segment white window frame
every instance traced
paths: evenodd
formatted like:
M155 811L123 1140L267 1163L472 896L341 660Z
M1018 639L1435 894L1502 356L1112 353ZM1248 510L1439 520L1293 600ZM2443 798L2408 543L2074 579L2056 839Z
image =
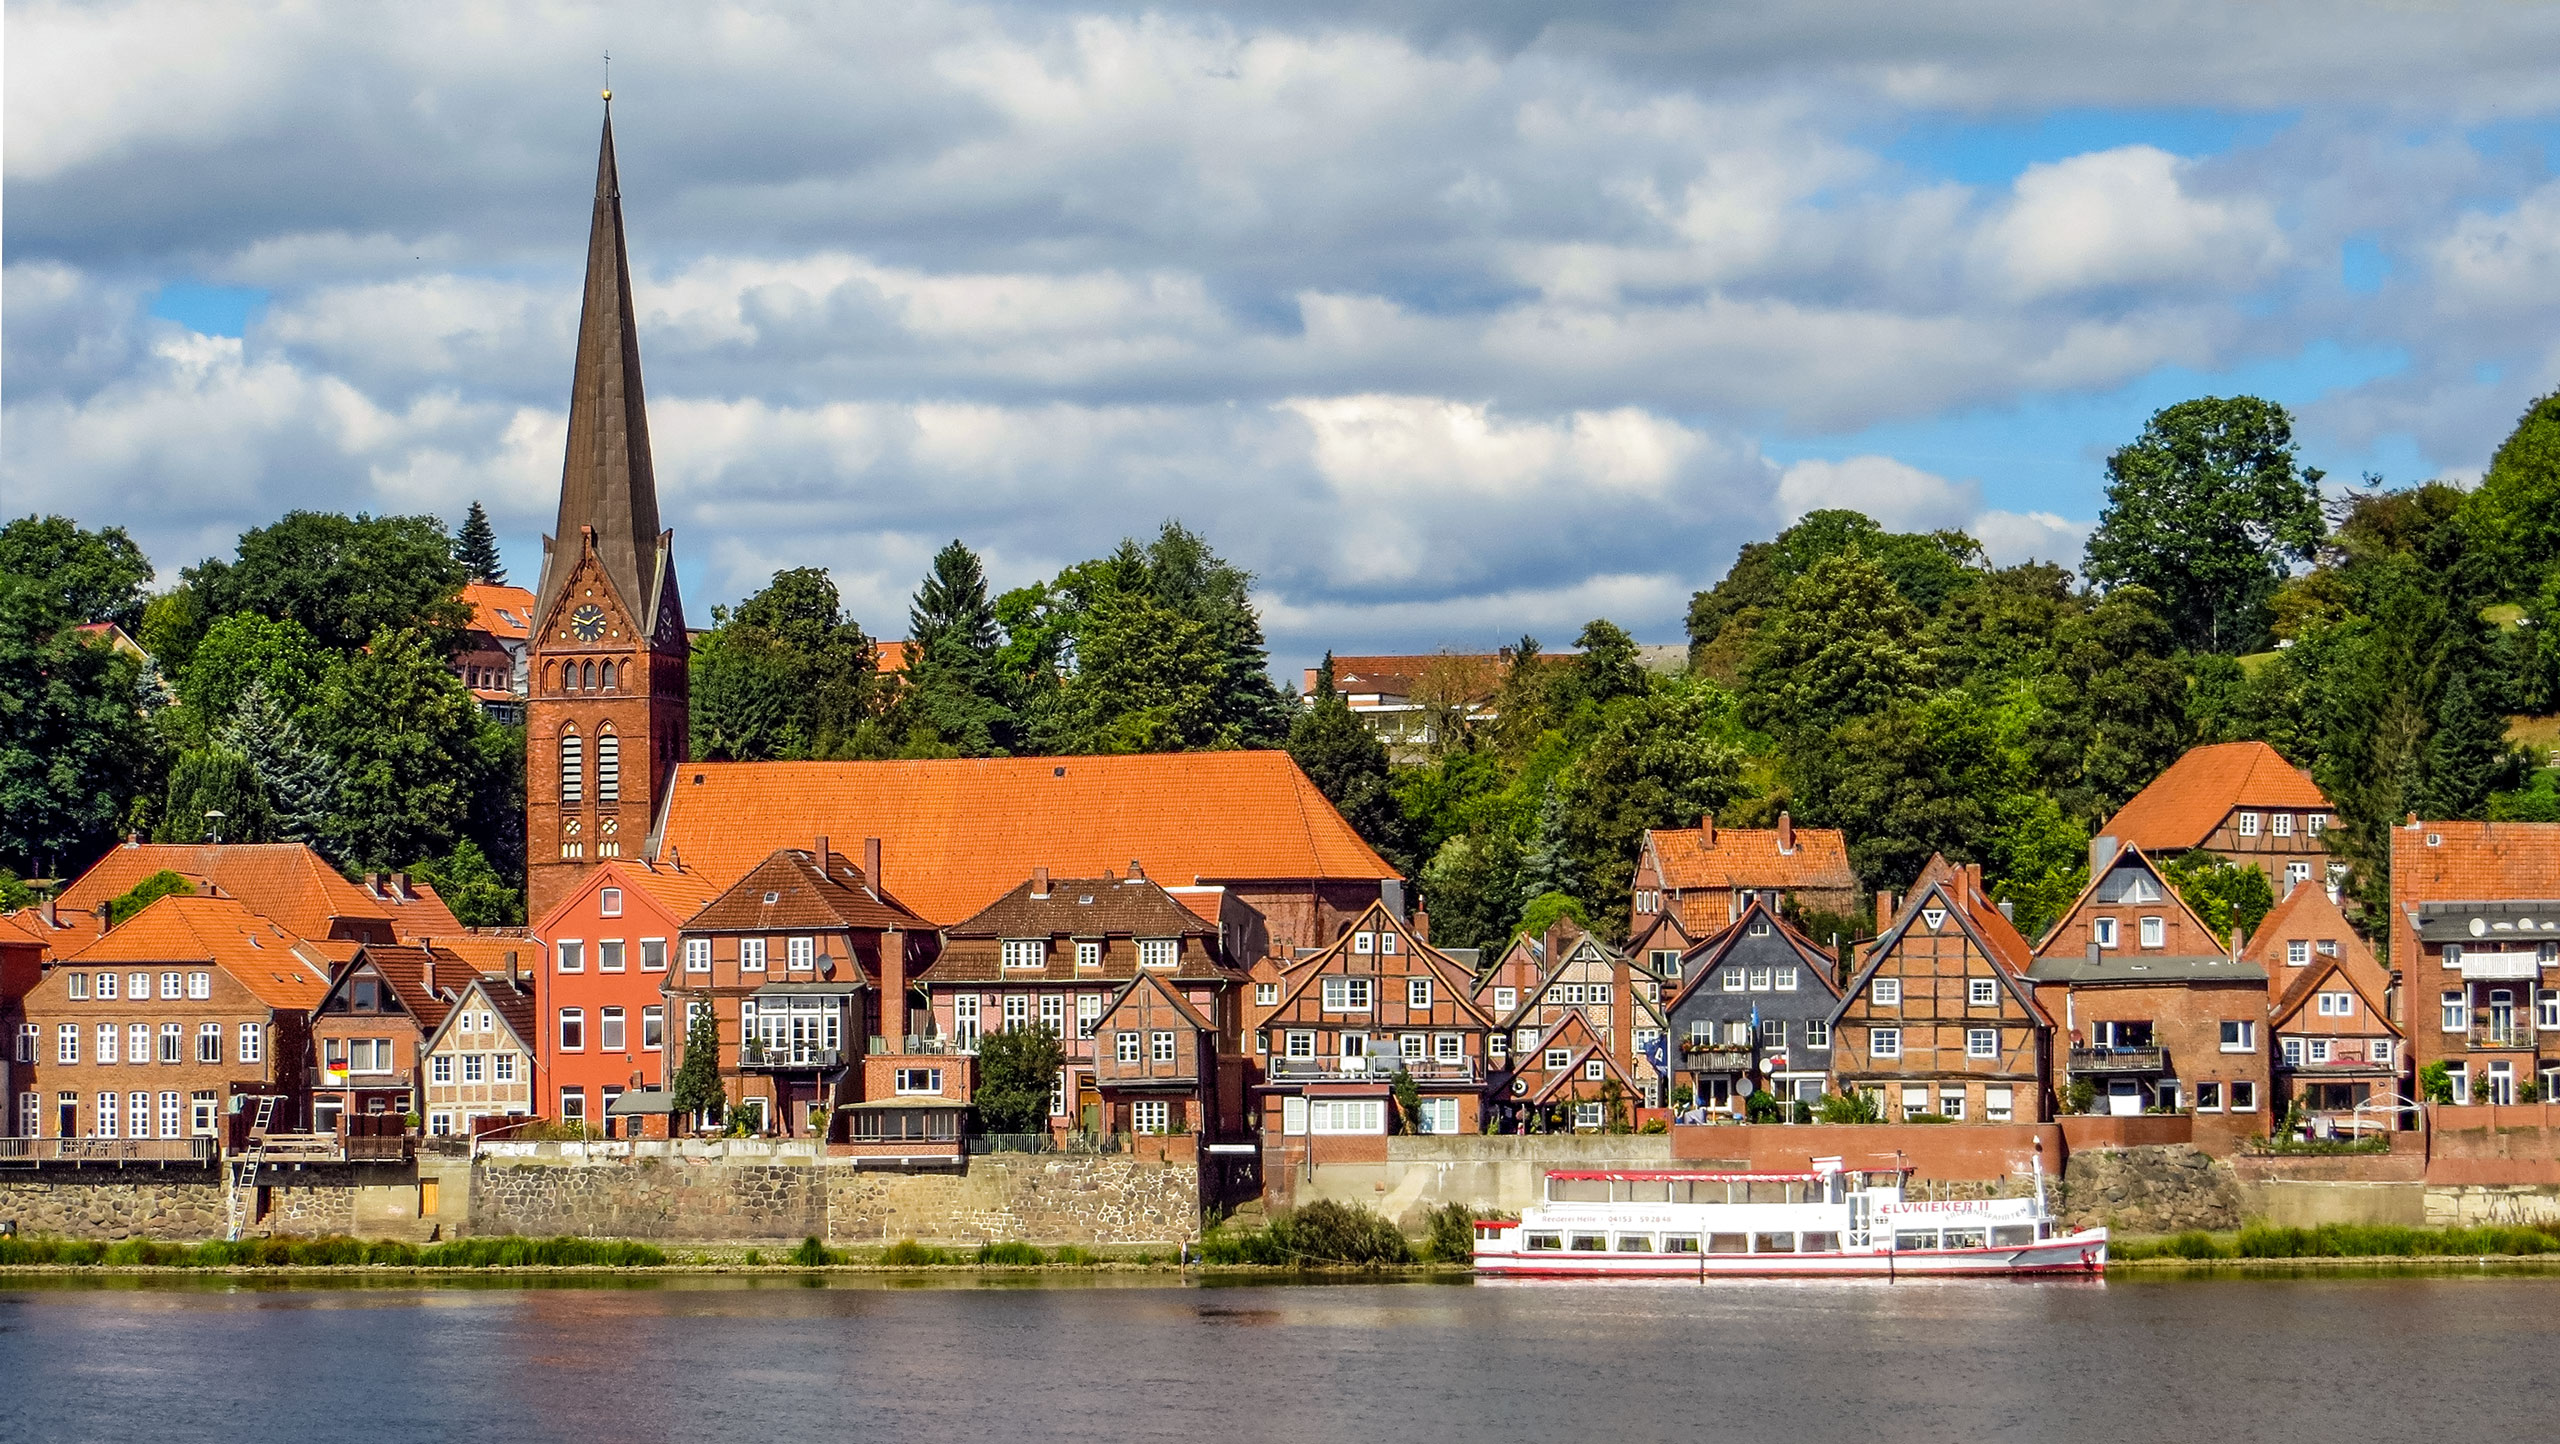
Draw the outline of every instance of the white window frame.
M2255 837L2261 834L2261 814L2253 811L2243 811L2237 814L2237 835L2244 837Z
M1139 963L1142 968L1166 970L1175 968L1179 962L1179 939L1150 938L1138 940Z
M640 954L640 970L644 972L665 972L667 965L666 938L644 938L639 940Z
M627 947L623 938L597 940L597 972L602 973L623 973L627 966Z
M622 890L617 887L604 887L599 890L599 915L608 918L615 918L623 915L624 898Z
M2118 920L2112 917L2094 917L2091 922L2091 938L2098 948L2110 950L2117 948L2119 944Z
M1968 1007L1996 1007L1998 1003L1997 980L1990 978L1970 978L1968 982Z
M1878 1006L1901 1006L1901 980L1897 977L1879 977L1872 980L1869 991L1871 1003Z
M1428 1010L1433 1006L1431 980L1426 977L1409 977L1407 981L1407 1008L1415 1010Z
M553 948L556 973L563 974L584 973L584 948L582 939L559 939L554 942Z
M1155 1136L1167 1133L1170 1128L1170 1109L1168 1099L1140 1099L1131 1103L1131 1128L1133 1133L1142 1136Z
M1999 1030L1995 1028L1976 1027L1967 1029L1966 1051L1969 1059L1996 1059L1999 1055Z
M1518 1004L1518 993L1516 988L1508 987L1498 987L1493 990L1493 1000L1494 1008L1497 1013L1506 1015L1515 1010Z
M1873 1058L1898 1058L1902 1057L1901 1040L1901 1029L1897 1027L1871 1027L1869 1031L1869 1056Z
M560 1008L555 1019L558 1051L567 1052L583 1052L586 1048L585 1025L585 1012L583 1008ZM570 1042L571 1026L574 1022L576 1030L576 1042Z
M1281 988L1277 982L1256 982L1255 987L1255 1005L1263 1007L1275 1006L1280 1002Z
M767 972L768 954L767 940L761 937L741 938L739 944L739 965L742 972Z
M2311 944L2309 939L2291 939L2286 944L2286 962L2288 966L2307 966L2311 960Z
M1371 978L1334 975L1322 979L1320 1003L1322 1011L1328 1013L1370 1013L1374 1006L1374 989Z
M1805 1045L1808 1049L1827 1050L1830 1046L1830 1025L1826 1019L1810 1019L1804 1023Z
M1722 991L1729 993L1740 993L1747 990L1748 981L1745 970L1739 967L1728 965L1723 970L1721 976Z
M1984 1116L1987 1123L2007 1123L2014 1120L2014 1089L2006 1085L1986 1085Z
M210 971L194 971L187 974L186 997L193 1000L205 1000L210 998Z
M2440 995L2440 1031L2447 1033L2462 1033L2468 1031L2470 1010L2467 989L2445 989Z
M198 1025L195 1058L198 1063L219 1064L221 1060L224 1030L219 1022L208 1022Z
M2255 1053L2255 1021L2226 1019L2220 1021L2220 1038L2219 1051L2226 1053ZM2237 1032L2237 1041L2233 1041L2235 1028Z
M1177 1061L1176 1033L1167 1029L1151 1032L1150 1041L1150 1062L1170 1064Z
M1024 971L1045 967L1047 944L1045 939L1017 939L1004 939L1001 944L1000 967L1007 970Z
M2290 838L2294 831L2294 815L2288 812L2276 812L2270 816L2271 835L2280 838Z
M2139 947L2146 949L2156 949L2165 947L2165 917L2153 915L2139 918Z
M253 1021L238 1024L236 1058L239 1063L263 1063L264 1030L261 1024Z
M683 943L686 973L709 973L712 969L712 944L709 938L686 938Z

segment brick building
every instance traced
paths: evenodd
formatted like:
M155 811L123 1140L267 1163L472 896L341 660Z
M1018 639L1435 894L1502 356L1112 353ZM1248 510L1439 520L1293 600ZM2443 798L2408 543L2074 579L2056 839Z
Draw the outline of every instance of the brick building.
M1496 1017L1496 1036L1508 1036L1510 1065L1515 1072L1529 1062L1528 1054L1556 1046L1545 1042L1569 1018L1579 1018L1607 1055L1614 1071L1628 1085L1632 1106L1657 1107L1668 1098L1668 1085L1650 1056L1665 1032L1660 979L1566 919L1550 929L1540 952L1548 962L1542 977L1521 992L1516 1008ZM1496 1079L1500 1104L1512 1104L1531 1096Z
M1111 997L1098 1021L1090 1055L1092 1086L1098 1099L1101 1132L1147 1135L1188 1134L1212 1142L1242 1134L1245 1124L1244 1075L1232 1025L1221 1027L1221 1011L1204 1010L1193 1000L1202 995L1167 974L1149 971L1130 979ZM1224 1018L1236 1016L1231 995L1221 994Z
M2335 898L2322 886L2300 886L2271 910L2247 944L2243 956L2269 977L2270 1029L2275 1092L2269 1112L2279 1118L2295 1107L2334 1126L2397 1126L2409 1117L2399 1101L2412 1098L2395 991L2389 974L2349 923Z
M314 1131L334 1131L346 1116L372 1114L405 1115L417 1109L424 1042L445 1021L453 990L472 974L459 957L427 947L374 943L362 945L351 960L338 968L313 1013L311 1028L315 1053L311 1113Z
M2127 1115L2158 1109L2226 1115L2238 1131L2265 1132L2272 1089L2269 981L2263 969L2241 957L2188 907L2142 847L2110 848L2104 837L2093 845L2092 880L2041 941L2028 972L2046 1014L2057 1021L2069 1043L2057 1060L2057 1089L2089 1083L2097 1111Z
M222 1118L245 1098L273 1094L281 1100L274 1123L286 1128L306 1115L311 1012L327 989L328 967L277 924L229 898L165 897L80 951L57 959L25 997L22 1027L33 1029L35 1062L13 1072L13 1114L24 1137L180 1140L218 1136Z
M1503 1079L1499 1100L1492 1105L1497 1132L1529 1128L1594 1132L1610 1127L1631 1128L1637 1107L1649 1106L1642 1092L1651 1079L1639 1080L1626 1069L1605 1035L1580 1010L1566 1012L1531 1043L1521 1044L1516 1033L1511 1066Z
M1486 1042L1498 1023L1472 1002L1473 974L1424 943L1382 903L1372 903L1332 944L1288 965L1280 974L1280 1002L1261 1019L1266 1076L1256 1089L1269 1169L1271 1148L1289 1149L1322 1135L1382 1135L1390 1131L1390 1080L1399 1070L1410 1074L1420 1091L1419 1131L1449 1134L1481 1130L1489 1085Z
M2295 767L2263 741L2209 744L2190 749L2132 799L2103 827L2100 838L2139 847L2155 858L2168 859L2200 848L2232 862L2261 868L2280 897L2289 887L2312 881L2334 882L2345 866L2332 861L2323 837L2335 818L2332 807L2305 770Z
M1826 1091L1832 1067L1830 1021L1842 997L1832 957L1781 918L1767 901L1754 897L1737 920L1691 950L1676 969L1682 980L1666 1009L1678 1077L1690 1086L1694 1106L1713 1113L1742 1114L1752 1093L1764 1089L1782 1100L1812 1103Z
M2520 1085L2532 1079L2545 1098L2560 1086L2560 824L2511 822L2429 822L2414 818L2391 830L2390 956L2402 979L2407 1039L2422 1083L2428 1065L2443 1064L2455 1103L2515 1101Z
M1886 1121L1934 1115L1961 1122L2038 1122L2052 1116L2050 1057L2055 1023L2038 1001L2027 975L2032 949L1985 893L1978 866L1959 866L1933 855L1897 912L1890 891L1877 894L1880 936L1866 950L1829 1021L1836 1077L1842 1092L1858 1089L1874 1096Z
M534 1108L540 1116L610 1128L605 1104L628 1090L659 1087L672 1075L667 1061L682 1025L665 994L683 926L718 890L699 872L637 858L614 858L587 869L534 926L530 955L539 960L540 1064L546 1088Z
M465 584L460 598L474 614L449 664L488 716L509 726L522 722L529 679L531 616L536 596L526 589L476 580Z
M536 1115L548 1091L539 1060L540 1016L531 977L473 974L461 984L445 1017L422 1043L424 1079L421 1088L425 1131L429 1137L470 1136L476 1119Z
M945 929L941 953L926 978L934 1036L969 1052L983 1035L1024 1027L1045 1026L1059 1039L1067 1060L1053 1098L1053 1126L1092 1132L1129 1131L1108 1126L1112 1105L1100 1092L1100 1022L1136 979L1162 977L1186 1006L1210 1024L1213 1042L1226 1057L1239 1052L1246 975L1222 958L1217 925L1170 894L1133 861L1127 876L1055 877L1043 866L976 914Z
M1649 936L1656 914L1675 915L1685 938L1703 938L1733 923L1751 897L1765 898L1778 908L1847 916L1858 908L1858 882L1848 860L1844 835L1835 828L1797 828L1784 812L1773 829L1721 828L1710 814L1694 829L1651 829L1645 835L1634 870L1630 937Z

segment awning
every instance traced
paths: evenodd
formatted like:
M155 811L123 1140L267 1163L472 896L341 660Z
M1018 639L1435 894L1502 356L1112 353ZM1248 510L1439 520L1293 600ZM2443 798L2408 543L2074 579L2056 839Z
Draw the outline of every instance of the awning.
M671 1093L662 1090L646 1089L625 1092L610 1103L605 1110L606 1116L667 1115L676 1111Z

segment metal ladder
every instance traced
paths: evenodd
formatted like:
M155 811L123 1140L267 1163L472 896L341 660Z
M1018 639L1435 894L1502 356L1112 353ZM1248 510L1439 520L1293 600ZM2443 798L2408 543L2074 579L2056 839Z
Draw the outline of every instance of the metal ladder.
M273 1095L260 1096L250 1129L250 1146L243 1157L233 1160L227 1181L227 1241L238 1241L250 1220L246 1216L254 1207L255 1183L262 1165L268 1130L272 1124L277 1098Z

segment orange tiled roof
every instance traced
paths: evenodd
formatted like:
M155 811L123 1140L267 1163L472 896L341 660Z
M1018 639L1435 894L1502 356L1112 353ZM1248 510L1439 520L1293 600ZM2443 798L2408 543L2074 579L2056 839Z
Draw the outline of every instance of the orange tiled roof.
M810 844L817 836L882 838L884 877L902 901L926 918L943 923L967 917L1045 864L1057 872L1094 876L1138 860L1150 876L1171 884L1291 880L1382 880L1398 876L1355 832L1284 751L1232 751L1171 754L868 762L689 763L677 768L659 852L714 876L742 874L777 846Z
M2392 894L2395 907L2438 901L2560 898L2560 823L2424 821L2391 828Z
M2333 965L2376 1005L2382 1004L2389 985L2389 975L2322 886L2303 882L2271 909L2243 949L2243 959L2261 966L2269 980L2270 997L2282 1015L2290 1015L2314 989L2313 975L2325 975ZM2312 962L2297 967L2287 962L2287 944L2297 938L2315 943ZM2324 940L2338 943L2336 958L2321 956L2315 945Z
M1853 889L1858 885L1846 854L1845 836L1840 829L1795 827L1793 851L1781 853L1778 830L1719 827L1710 820L1698 829L1651 829L1646 836L1660 865L1665 888L1677 890L1728 888L1806 888Z
M240 844L128 844L112 849L60 893L61 906L93 910L159 871L174 871L203 887L206 882L299 937L326 938L338 918L385 921L399 938L461 933L463 927L430 888L412 879L413 899L393 896L386 880L379 894L347 880L307 845L296 843Z
M475 581L465 584L460 599L473 608L472 628L504 640L526 640L531 631L531 614L536 598L530 590Z
M507 953L516 953L520 976L531 977L542 971L542 944L529 936L474 935L470 936L436 936L429 940L440 955L449 953L458 959L471 973L504 977ZM464 978L446 986L459 986Z
M2190 749L2142 790L2106 823L2102 832L2155 853L2178 852L2201 845L2236 806L2327 811L2331 805L2311 778L2262 741L2208 744Z
M232 898L174 896L159 898L130 920L66 959L83 963L164 963L206 961L221 967L270 1008L308 1013L324 997L331 979L323 962L297 948L297 939L273 921Z
M789 928L924 929L927 925L890 895L872 889L860 870L832 849L822 865L811 849L779 849L693 915L685 924L688 931L759 931Z
M882 675L902 673L910 669L914 657L915 645L911 640L883 640L874 642L874 671Z

